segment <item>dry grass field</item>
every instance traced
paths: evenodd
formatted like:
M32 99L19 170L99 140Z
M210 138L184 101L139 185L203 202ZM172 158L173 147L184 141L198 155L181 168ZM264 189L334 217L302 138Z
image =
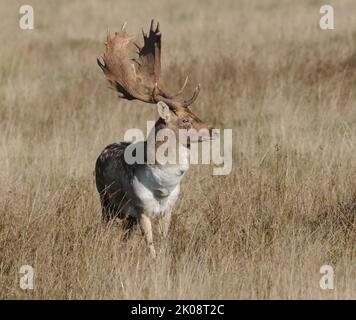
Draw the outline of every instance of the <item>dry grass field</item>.
M0 0L0 11L0 295L0 299L224 299L356 299L356 4L354 0L329 1L335 8L335 30L324 31L319 28L320 8L324 1L265 0L215 1L24 1L33 6L35 14L35 30L21 30L18 23L20 2ZM136 127L146 131L146 121L158 118L156 108L140 102L120 101L108 87L96 59L102 52L107 29L118 31L124 20L128 20L128 32L140 37L140 27L148 29L151 17L160 21L163 37L163 74L170 87L178 88L189 73L188 93L198 81L203 88L194 109L199 116L219 128L233 128L233 170L228 176L212 176L212 165L194 165L183 180L181 197L176 206L169 237L163 241L156 233L157 261L152 261L138 229L131 241L123 242L119 221L105 227L101 222L101 210L93 175L96 158L108 143L122 141L125 130ZM20 267L27 264L35 269L34 290L23 291L19 288ZM335 272L335 290L320 290L320 266L331 265Z

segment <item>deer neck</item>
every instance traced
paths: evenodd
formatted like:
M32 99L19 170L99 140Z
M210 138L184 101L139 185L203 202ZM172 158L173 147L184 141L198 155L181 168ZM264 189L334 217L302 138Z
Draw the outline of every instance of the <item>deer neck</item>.
M160 119L156 121L155 125L149 134L148 138L145 142L145 158L147 158L156 160L152 166L154 166L171 171L177 169L183 175L184 172L188 170L189 166L188 162L189 158L189 148L185 145L179 143L178 138L173 139L169 139L165 141L157 141L157 135L160 130L168 128L164 120L160 118ZM161 151L168 147L169 152L175 152L175 163L167 163L161 164L159 157L160 147Z

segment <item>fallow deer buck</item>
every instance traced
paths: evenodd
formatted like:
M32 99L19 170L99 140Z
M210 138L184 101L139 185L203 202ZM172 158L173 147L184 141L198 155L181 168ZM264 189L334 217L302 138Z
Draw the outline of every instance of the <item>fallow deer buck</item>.
M161 80L161 35L158 22L155 28L153 19L148 35L143 32L144 43L142 47L136 44L133 40L125 31L125 25L112 39L108 33L105 51L102 58L103 62L98 59L98 63L104 73L112 88L118 92L119 98L130 100L138 100L151 104L157 104L159 117L148 137L157 135L161 129L171 129L175 134L175 147L188 158L190 143L197 142L214 138L214 132L210 126L201 120L192 112L190 107L198 96L200 86L197 86L193 95L188 101L178 97L183 93L186 84L187 78L182 88L177 94L171 94ZM97 159L95 171L97 189L100 195L103 219L106 221L111 218L117 217L125 220L125 225L129 234L133 226L139 223L152 255L156 255L153 241L151 219L160 217L161 232L165 238L167 234L171 219L172 208L179 196L181 179L188 168L186 161L175 164L163 164L158 160L150 164L146 162L142 164L137 163L129 164L125 160L125 149L133 144L126 142L112 144L106 147ZM162 142L156 140L150 145L147 141L135 143L143 143L145 160L149 156L155 154L157 149ZM195 129L203 134L188 136L186 142L181 142L178 133L182 129ZM130 58L130 49L132 45L137 46L137 56L134 60Z

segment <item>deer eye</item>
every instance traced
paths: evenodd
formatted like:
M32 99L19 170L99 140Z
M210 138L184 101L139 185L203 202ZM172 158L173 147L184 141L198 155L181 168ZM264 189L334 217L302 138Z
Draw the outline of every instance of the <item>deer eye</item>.
M182 118L181 122L182 120L182 123L186 124L189 123L189 119L187 118Z

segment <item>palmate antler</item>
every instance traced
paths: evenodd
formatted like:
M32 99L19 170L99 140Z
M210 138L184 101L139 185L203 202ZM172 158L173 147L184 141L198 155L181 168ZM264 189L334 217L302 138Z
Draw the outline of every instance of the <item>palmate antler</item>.
M107 38L106 49L102 58L103 62L97 59L98 64L105 74L112 88L118 92L120 98L130 100L137 99L147 103L156 103L163 100L172 110L178 107L188 107L195 101L199 94L200 86L197 86L191 99L186 101L176 98L183 92L189 78L186 78L184 85L177 94L170 94L161 81L161 33L159 29L159 22L154 28L154 20L152 20L148 35L142 30L144 42L142 48L132 40L135 38L129 36L125 31L126 22L123 26L121 31L116 33L114 38L111 38L109 32ZM137 53L138 57L134 59L129 58L130 45L135 45L138 49Z

